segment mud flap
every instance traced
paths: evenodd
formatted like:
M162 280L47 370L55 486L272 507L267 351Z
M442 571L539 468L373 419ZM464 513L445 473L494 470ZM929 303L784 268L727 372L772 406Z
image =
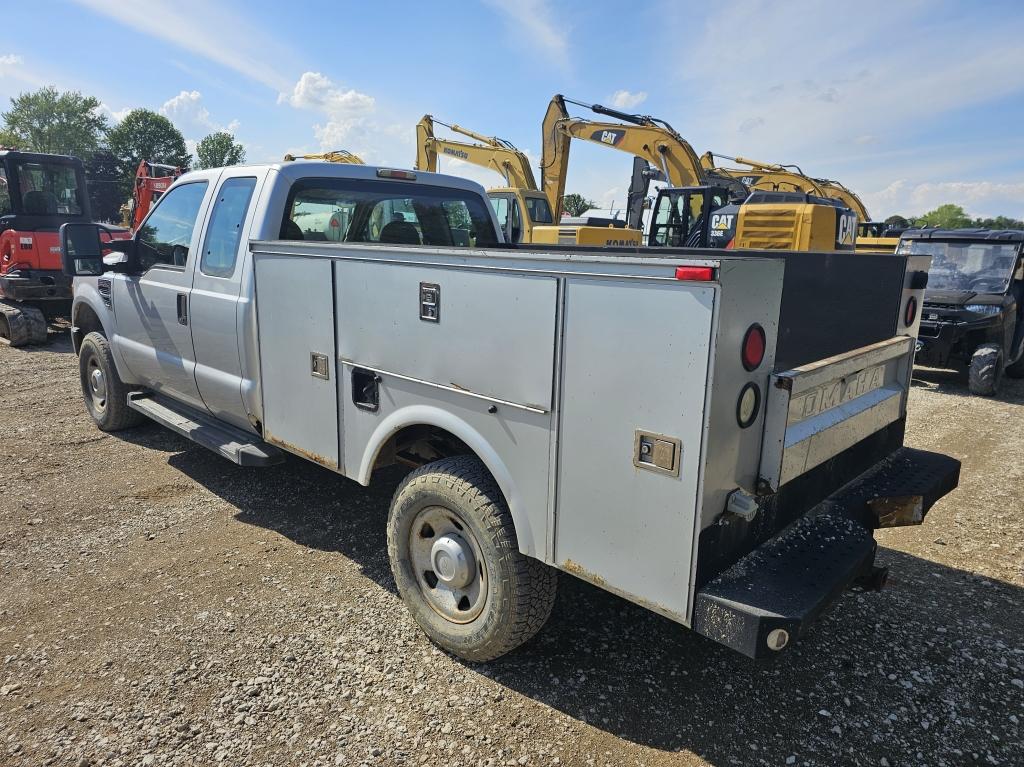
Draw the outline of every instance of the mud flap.
M692 626L695 631L755 659L781 651L806 632L811 623L857 579L871 575L876 549L873 532L876 527L920 523L934 503L958 485L960 462L945 455L903 447L814 508L808 514L734 564L700 589L696 596Z

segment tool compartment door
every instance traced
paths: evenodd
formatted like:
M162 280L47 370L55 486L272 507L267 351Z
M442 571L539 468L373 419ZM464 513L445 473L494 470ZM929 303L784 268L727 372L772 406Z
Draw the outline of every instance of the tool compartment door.
M255 257L256 294L263 414L263 437L266 441L333 469L339 470L339 431L335 354L332 262L326 259L260 254Z
M716 287L705 284L569 278L566 290L555 558L560 568L678 620L686 620L698 491Z

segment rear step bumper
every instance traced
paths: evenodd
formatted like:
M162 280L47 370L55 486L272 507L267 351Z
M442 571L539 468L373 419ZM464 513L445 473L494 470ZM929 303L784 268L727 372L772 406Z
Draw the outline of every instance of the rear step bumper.
M130 392L127 399L129 407L183 436L241 466L260 467L278 464L284 460L284 452L251 434L235 428L209 415L200 413L166 397L148 391Z
M876 549L873 528L920 523L934 503L957 486L961 462L944 455L903 447L814 508L808 514L734 564L700 589L696 596L692 626L695 631L752 658L763 658L785 648L806 632L811 623L857 579L871 576Z

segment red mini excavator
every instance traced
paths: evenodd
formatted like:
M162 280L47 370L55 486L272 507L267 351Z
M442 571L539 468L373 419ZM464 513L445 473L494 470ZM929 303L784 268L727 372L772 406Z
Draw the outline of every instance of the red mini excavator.
M122 223L135 231L139 227L151 208L162 195L183 172L181 168L142 160L137 168L132 200L128 203L128 207Z
M14 346L43 343L47 340L47 322L50 317L66 315L70 308L72 296L71 278L63 275L59 236L60 225L70 222L92 222L83 165L80 159L68 156L16 151L0 147L0 340ZM105 237L129 237L131 232L112 229Z

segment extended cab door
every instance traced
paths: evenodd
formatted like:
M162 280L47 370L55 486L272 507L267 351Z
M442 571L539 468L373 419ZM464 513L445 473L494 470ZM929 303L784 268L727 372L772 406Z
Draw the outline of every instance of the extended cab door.
M197 266L194 272L190 304L192 337L196 363L195 374L199 392L208 409L216 416L241 428L250 428L242 398L242 373L239 350L239 310L244 254L259 194L266 173L248 168L224 170L212 201Z
M137 252L140 274L116 275L112 282L113 303L116 320L115 344L124 362L136 378L152 389L172 396L194 407L205 409L195 378L195 363L189 312L192 278L200 242L200 224L207 208L210 184L207 180L197 180L173 188L164 195L136 233Z

